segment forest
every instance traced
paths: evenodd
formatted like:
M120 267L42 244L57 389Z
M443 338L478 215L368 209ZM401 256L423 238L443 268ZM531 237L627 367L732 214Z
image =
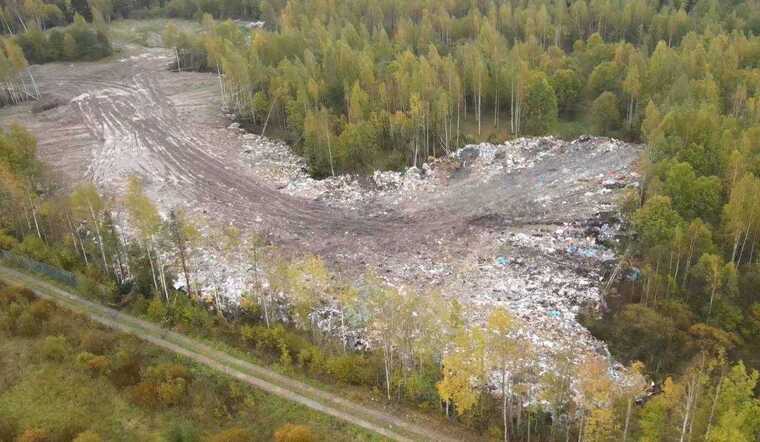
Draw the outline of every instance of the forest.
M531 352L510 333L517 321L505 311L493 312L485 329L466 327L461 305L439 301L436 294L416 294L383 286L369 273L364 281L340 281L318 257L283 257L264 235L242 238L240 232L176 212L164 220L134 178L124 199L101 194L90 184L64 193L35 158L35 139L20 126L4 130L0 139L0 248L77 273L82 292L180 330L206 330L216 338L265 357L283 369L380 393L379 397L436 413L495 438L554 440L643 440L754 441L760 432L760 404L757 393L760 346L760 269L755 249L760 239L760 37L760 5L752 1L683 0L465 1L341 0L102 2L7 2L2 12L4 31L19 36L4 40L5 65L21 71L36 56L23 45L25 28L36 19L38 28L112 19L155 14L199 20L202 33L183 33L170 24L163 33L165 43L176 48L176 70L209 70L221 76L225 106L253 131L286 139L307 159L310 172L316 177L415 166L469 143L527 135L575 136L587 132L646 143L641 187L620 202L633 236L618 251L638 275L614 288L607 314L584 318L590 329L607 343L616 358L655 381L662 393L638 402L643 385L621 386L610 382L602 366L595 361L538 379L530 369ZM230 309L216 291L209 294L210 315L193 283L193 256L205 241L210 248L243 252L273 285L265 289L253 277L250 292L240 309ZM344 337L323 336L307 314L315 305L337 302L342 320L361 320L382 339L377 350L350 351ZM138 229L134 240L121 236L113 214L124 213ZM499 396L489 392L488 373L511 374ZM252 31L227 18L265 21L265 29ZM182 278L186 290L175 290L170 281ZM288 292L287 309L274 297ZM541 383L541 397L529 386ZM430 312L422 321L412 313Z

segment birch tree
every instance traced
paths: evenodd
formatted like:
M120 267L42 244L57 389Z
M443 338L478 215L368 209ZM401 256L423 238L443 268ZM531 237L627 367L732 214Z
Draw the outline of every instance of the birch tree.
M169 292L165 278L165 265L162 261L160 253L156 248L157 241L162 221L157 208L145 194L141 179L133 176L129 178L127 191L124 202L130 220L136 231L138 239L146 253L150 266L155 292L164 296L166 302L169 303Z
M94 184L82 184L73 191L70 197L70 203L75 217L85 223L93 229L96 236L96 242L100 251L100 257L103 265L103 269L106 274L112 274L113 270L110 265L106 254L103 230L105 219L105 213L109 208L105 201L98 192Z

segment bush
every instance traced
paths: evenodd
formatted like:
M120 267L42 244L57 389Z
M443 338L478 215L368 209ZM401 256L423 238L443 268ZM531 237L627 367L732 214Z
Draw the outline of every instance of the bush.
M124 387L134 385L140 382L141 378L141 372L143 356L138 348L127 345L119 350L113 357L112 362L112 366L109 375L111 382L118 387Z
M102 439L99 434L93 431L86 431L81 433L74 438L72 442L102 442Z
M311 442L316 440L316 437L310 427L303 425L298 425L289 423L277 430L274 435L275 442Z
M146 379L158 382L167 381L171 381L175 379L182 379L189 382L191 379L190 373L185 366L173 363L165 363L150 367L149 367L146 373Z
M169 311L165 304L161 300L158 296L154 296L149 305L147 310L147 314L150 320L156 322L162 323L169 318Z
M158 387L155 383L147 382L140 382L140 383L131 388L129 392L129 398L132 403L143 408L153 409L158 407L159 403L158 391Z
M200 442L200 436L196 427L189 422L174 422L163 435L163 440L166 442Z
M80 338L80 347L85 351L90 353L103 355L111 351L115 340L113 336L107 332L95 329L86 331Z
M183 378L178 378L158 384L157 390L158 398L160 403L165 406L175 406L179 404L185 396L187 391L186 382Z
M187 392L187 386L191 380L191 376L188 370L182 365L166 363L148 368L145 373L144 380L132 389L130 396L132 402L140 406L148 408L157 408L159 405L167 407L175 406L181 403L186 396Z
M25 309L19 316L17 320L15 325L16 333L21 336L28 337L33 337L39 334L42 328L42 323L36 319L28 309Z
M0 250L10 250L17 246L18 242L14 237L9 235L4 231L0 229Z
M41 352L44 358L51 361L56 361L60 362L65 360L67 356L72 352L69 344L64 336L48 336L43 340Z
M254 435L249 431L245 429L241 428L233 428L231 429L225 430L213 436L209 439L209 442L249 442L255 440Z
M29 310L34 318L40 321L45 321L49 319L53 312L57 308L55 304L49 301L40 299L35 301L30 305Z
M111 361L108 357L100 355L96 355L86 352L82 352L77 357L77 361L87 369L94 376L108 374L110 371L111 365Z
M326 364L328 372L332 375L340 382L356 385L371 385L374 381L374 374L369 360L361 354L346 354L333 357L327 359Z
M16 440L16 442L47 442L51 441L51 438L49 432L43 429L34 428L25 430Z
M17 427L16 423L6 416L0 415L0 441L11 441L15 439L17 432Z

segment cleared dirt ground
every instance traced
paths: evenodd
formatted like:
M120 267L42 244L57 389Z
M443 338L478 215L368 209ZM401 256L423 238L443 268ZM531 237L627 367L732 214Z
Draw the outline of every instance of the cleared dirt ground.
M275 184L256 175L257 168L241 160L241 151L252 148L241 132L230 127L221 110L218 79L212 74L168 72L169 51L133 47L104 62L33 66L33 71L45 99L61 105L34 115L29 105L0 110L0 124L19 120L39 138L39 155L70 183L93 179L102 189L118 194L131 174L143 176L148 192L166 210L180 205L214 221L268 232L282 247L319 254L345 275L375 270L390 282L429 288L435 287L474 306L506 305L523 318L536 345L552 352L573 348L576 354L606 351L574 319L580 305L598 303L602 259L592 253L575 254L578 245L594 246L587 233L588 221L600 212L609 211L621 187L633 182L632 165L641 151L635 146L596 139L565 143L554 140L528 141L496 149L497 154L484 163L483 156L490 148L481 146L473 159L466 153L433 166L431 188L390 202L389 198L370 198L355 204L336 204L279 190Z

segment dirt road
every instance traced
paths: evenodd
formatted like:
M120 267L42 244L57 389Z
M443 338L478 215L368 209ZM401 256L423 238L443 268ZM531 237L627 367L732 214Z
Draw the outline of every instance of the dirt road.
M401 441L423 440L440 441L454 441L462 439L429 427L407 421L397 416L353 402L286 377L266 368L234 357L226 353L216 350L201 342L162 328L154 324L86 300L31 276L0 265L0 279L30 288L39 296L57 303L65 308L85 314L103 325L134 335L143 340L221 372L269 393L284 398L374 432L390 439Z

